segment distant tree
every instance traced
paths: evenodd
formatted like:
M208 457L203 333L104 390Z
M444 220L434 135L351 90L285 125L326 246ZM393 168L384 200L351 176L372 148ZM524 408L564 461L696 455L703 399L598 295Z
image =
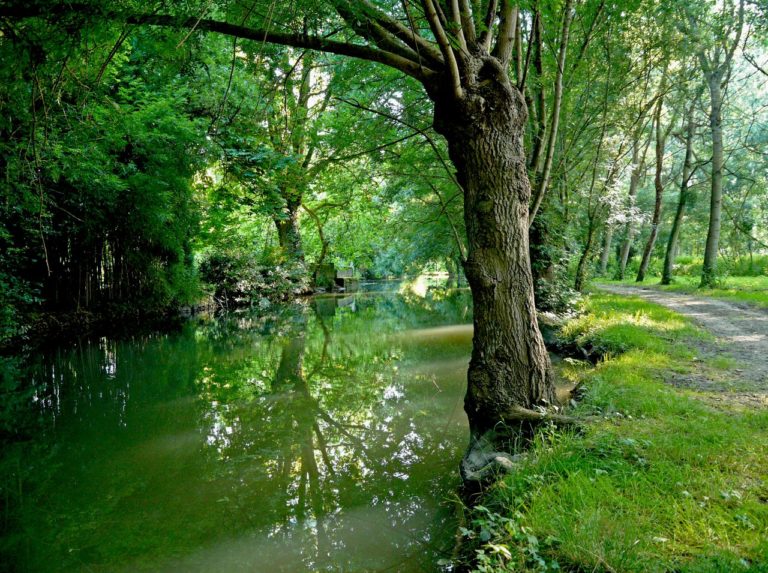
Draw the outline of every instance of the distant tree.
M721 226L723 195L723 174L725 163L723 131L723 119L724 91L731 77L733 58L741 42L745 19L745 0L725 0L719 8L705 4L698 10L686 2L684 14L686 19L683 25L693 39L693 46L709 95L709 115L712 146L711 188L709 222L701 281L701 287L713 287L717 281L717 264Z

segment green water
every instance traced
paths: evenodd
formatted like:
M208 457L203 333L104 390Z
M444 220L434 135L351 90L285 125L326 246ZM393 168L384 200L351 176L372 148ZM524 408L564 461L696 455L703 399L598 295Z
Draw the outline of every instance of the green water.
M32 357L21 373L32 383L32 393L14 413L27 438L5 446L2 456L2 538L0 542L0 570L30 572L69 571L213 571L435 571L438 560L451 554L454 527L450 497L458 484L457 468L468 434L462 404L471 337L471 304L467 291L432 290L418 295L406 290L322 298L266 311L192 320L178 332L114 340L83 341Z

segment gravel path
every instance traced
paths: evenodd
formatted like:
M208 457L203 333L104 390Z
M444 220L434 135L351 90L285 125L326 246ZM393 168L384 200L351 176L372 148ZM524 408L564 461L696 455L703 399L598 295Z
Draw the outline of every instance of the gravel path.
M710 298L661 291L656 289L618 285L600 285L600 289L614 294L636 296L664 306L692 319L716 337L717 344L697 344L701 358L725 358L729 368L719 369L703 364L692 374L670 374L668 382L675 385L713 393L712 400L734 402L746 406L768 407L768 311Z

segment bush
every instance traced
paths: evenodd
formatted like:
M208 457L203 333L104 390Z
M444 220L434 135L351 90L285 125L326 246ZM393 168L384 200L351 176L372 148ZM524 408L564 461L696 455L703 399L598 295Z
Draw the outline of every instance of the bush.
M226 307L252 305L266 299L270 301L285 301L310 292L309 277L305 264L298 263L269 266L248 255L231 255L218 253L210 255L200 263L200 278L212 287L213 296L217 303Z
M768 275L768 255L755 255L752 257L738 257L733 259L721 258L718 262L718 273L722 276L747 276L751 277ZM699 257L683 256L678 256L675 262L674 274L678 276L692 276L697 277L701 275L703 266L703 259Z

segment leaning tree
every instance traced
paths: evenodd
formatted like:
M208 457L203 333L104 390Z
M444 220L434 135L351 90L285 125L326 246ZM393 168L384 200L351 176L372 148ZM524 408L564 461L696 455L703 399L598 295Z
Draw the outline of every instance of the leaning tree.
M547 417L535 408L555 403L554 385L550 362L539 328L534 303L528 241L530 188L523 145L528 110L520 86L510 77L514 54L521 55L521 15L518 5L508 0L325 0L321 2L259 2L222 6L209 2L197 15L162 13L162 7L148 14L117 7L106 8L94 4L10 2L0 6L0 19L47 17L59 22L94 17L120 21L129 26L152 25L221 33L239 38L361 58L394 68L419 82L434 105L434 129L446 139L463 193L468 250L463 264L473 295L475 329L465 405L474 445L502 422L517 421L534 422ZM563 22L570 22L572 2L565 2Z

